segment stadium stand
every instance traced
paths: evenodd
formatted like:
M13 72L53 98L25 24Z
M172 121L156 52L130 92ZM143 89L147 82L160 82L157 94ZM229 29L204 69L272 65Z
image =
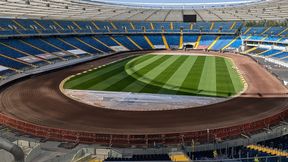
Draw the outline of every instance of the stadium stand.
M149 39L156 49L159 48L161 49L162 47L162 49L166 47L165 46L161 35L147 35L148 39Z
M182 152L174 152L170 154L170 159L174 162L187 162L192 160L187 156L187 155Z
M259 48L255 47L253 48L252 48L246 51L245 53L249 53L249 54L263 57L268 58L272 58L277 60L281 60L285 62L287 61L285 60L288 56L288 53L286 51L275 49Z
M129 35L130 39L131 39L139 46L143 49L147 50L152 49L153 49L145 39L146 38L142 35Z
M280 156L287 157L288 155L288 153L281 150L276 149L272 148L264 147L266 146L256 145L250 145L246 147L248 148L248 149L257 151L263 153L272 154L270 155Z
M104 161L171 161L168 154L147 154L145 155L134 155L130 158L108 158Z
M119 36L113 36L113 39L118 45L123 46L127 48L131 51L134 51L141 50L139 47L139 45L132 44L136 42L133 41L132 43L131 39L130 41L127 36L123 36L121 35Z
M269 61L280 61L284 63L283 66L287 60L287 49L285 48L287 45L287 41L286 36L288 31L287 27L281 26L269 26L265 27L261 26L255 26L257 27L250 26L252 27L243 27L241 30L242 35L241 36L242 41L243 39L244 44L248 47L244 53L249 54L253 56L262 57L269 59L271 60Z
M215 150L196 152L193 153L189 152L187 153L192 160L224 160L222 161L236 160L248 162L253 162L256 160L273 162L282 161L287 161L287 148L288 150L287 143L287 135L281 137L261 142L257 144L253 145L243 146L230 148Z
M270 56L278 53L282 51L272 49L270 50L268 50L263 53L260 54L263 56Z
M113 0L2 0L0 4L0 87L1 110L0 117L0 134L18 145L23 145L26 161L71 161L75 162L86 161L92 162L115 161L179 161L248 162L288 162L287 109L287 94L283 85L287 86L288 50L288 0L184 0L180 2L168 0L164 3L140 0L130 2ZM239 70L245 91L230 101L208 106L219 106L217 110L210 108L204 111L200 108L164 112L157 111L154 118L154 112L133 112L129 110L127 117L122 117L122 111L108 110L107 117L104 110L90 110L90 106L68 100L59 90L64 90L59 84L66 77L77 71L77 78L85 67L84 74L98 68L127 57L150 52L149 50L157 50L161 52L174 53L172 50L186 51L196 49L190 53L219 56L246 58L239 62L235 61L233 68ZM188 68L188 66L179 66L170 71L168 64L165 71L158 74L150 70L156 76L168 80L159 92L172 85L168 77L160 77L164 73L184 73L182 68ZM189 62L191 66L193 77L197 75L197 66L207 60L198 56L193 62L182 56L176 63ZM218 60L211 63L215 68L206 65L199 68L205 72L223 70ZM195 79L200 93L205 90L202 86L207 83L217 90L219 86L213 85L205 79ZM98 78L83 78L91 82L97 80L111 84L101 73L94 75ZM144 114L150 118L150 113L156 122L137 119ZM269 87L268 81L272 83L270 87L277 89L266 95L265 86ZM111 72L105 76L124 69L112 65ZM160 65L161 59L151 59L150 65ZM4 155L1 147L0 152L0 161L8 161ZM216 123L205 122L201 121L202 115ZM223 82L216 73L211 80ZM146 89L161 89L153 83ZM92 121L90 125L83 124L86 117ZM155 124L168 127L160 131ZM255 84L250 86L250 79L257 79ZM29 141L10 140L13 138L22 138ZM86 116L84 112L86 105L90 113ZM174 90L182 88L173 86L173 94L178 95ZM132 84L142 85L142 79ZM234 105L240 108L235 111L230 108ZM234 123L232 115L240 117ZM129 80L128 76L120 82L126 85L125 80ZM232 66L224 60L222 65ZM262 91L254 92L258 85ZM217 119L213 112L220 114ZM243 116L253 120L243 120ZM248 57L236 55L238 54L248 55ZM128 128L121 131L123 125ZM284 84L277 84L280 79ZM119 125L115 118L120 118ZM79 124L75 129L73 123ZM246 64L246 59L252 62ZM250 71L255 72L250 77ZM198 98L207 96L192 96ZM243 113L239 110L249 110ZM226 73L233 74L227 69ZM75 110L70 114L68 110ZM250 118L253 114L257 118ZM147 52L134 52L147 50ZM186 15L190 20L186 21ZM140 130L142 126L146 129Z
M43 66L43 65L66 60L73 59L93 54L110 53L116 50L112 48L123 46L124 49L129 50L142 50L158 48L158 49L169 48L177 49L183 46L183 43L187 42L191 42L195 43L199 37L197 35L193 36L188 36L184 35L180 37L179 34L169 35L156 35L141 36L143 35L120 36L82 36L74 37L70 36L54 38L53 37L13 39L7 38L1 40L0 44L3 63L0 65L5 66L9 62L9 67L22 70L30 66ZM236 29L241 26L241 22L218 22L214 23L208 22L198 22L194 24L189 23L169 22L155 22L151 23L147 22L119 22L79 21L57 20L44 20L22 19L2 19L0 24L1 30L1 36L9 35L14 36L26 34L33 35L71 33L71 34L80 33L108 32L111 31L116 32L139 31L143 31L143 27L146 32L161 32L165 31L170 32L190 31L195 32L201 31L208 32L221 32L220 28L223 30ZM198 49L206 49L214 42L217 36L209 35L203 36L198 45ZM229 36L221 36L211 49L214 50L219 50L231 42L233 38ZM71 50L81 50L81 53L70 53ZM238 44L234 44L230 46L237 48Z
M129 157L122 158L116 157L109 157L104 161L167 161L184 162L193 160L198 161L238 161L249 162L262 161L277 162L281 161L286 162L288 156L287 152L288 148L287 141L288 136L286 134L285 136L279 137L274 139L263 141L253 145L241 146L226 148L213 150L193 152L189 152L185 153L181 151L172 152L168 154L136 154Z
M180 35L178 34L169 35L171 34L167 35L165 35L167 42L169 46L169 48L174 49L178 49L180 45Z
M198 35L185 34L183 37L183 42L186 43L193 42L193 43L197 41L198 37Z
M242 24L239 22L215 22L215 26L214 23L206 22L198 22L193 24L189 23L169 22L124 22L90 21L78 21L56 20L42 20L20 19L3 19L2 17L0 26L2 30L1 29L1 34L6 35L10 35L35 34L60 33L83 33L106 32L125 32L129 31L134 32L142 32L144 28L146 32L160 32L164 31L169 32L179 32L182 30L185 32L200 32L200 31L208 33L210 32L217 33L228 33L235 34Z
M235 39L235 36L229 36L231 35L226 36L224 35L222 36L221 36L219 40L216 42L215 43L211 48L211 50L213 50L218 51L222 49ZM240 46L239 44L238 48Z
M215 41L218 36L214 35L202 35L197 49L208 49L211 44Z
M27 67L40 66L72 59L76 59L80 57L110 53L121 51L149 50L150 49L182 49L184 44L191 44L197 49L220 51L229 51L239 49L243 40L247 42L260 42L264 45L275 44L284 47L287 41L285 36L288 31L286 27L279 26L267 27L246 27L243 23L238 21L218 22L201 22L193 23L171 22L153 22L103 21L82 21L60 20L44 20L22 19L7 19L2 18L0 23L2 39L0 41L1 52L3 61L2 66L19 70L27 69ZM250 53L283 61L287 61L287 53L283 50L260 50L260 47L247 50L243 53ZM28 38L21 38L23 34L28 34L33 37ZM20 36L20 38L8 38L4 35L16 36ZM237 30L241 30L241 36L237 35ZM93 33L106 33L108 34L96 35ZM41 38L33 36L44 34ZM123 34L128 32L133 34L129 35ZM117 33L110 36L110 32ZM164 31L171 34L162 34ZM69 34L64 36L58 34ZM5 72L1 72L5 77ZM151 32L155 34L147 34ZM8 67L7 62L10 62ZM218 33L217 35L211 33ZM92 35L86 35L87 33Z

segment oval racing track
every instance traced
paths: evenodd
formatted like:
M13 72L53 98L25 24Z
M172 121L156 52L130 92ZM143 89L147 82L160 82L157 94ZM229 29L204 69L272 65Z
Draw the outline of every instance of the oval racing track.
M174 143L178 142L182 139L187 140L195 139L201 141L207 138L207 129L209 129L212 137L224 138L241 134L241 132L252 132L257 131L268 125L272 125L277 123L282 119L287 117L288 102L287 93L287 89L273 76L249 57L231 54L222 54L226 57L232 58L243 75L248 84L248 88L245 93L236 98L218 104L195 108L166 111L139 112L110 110L91 106L69 99L60 92L59 85L62 80L69 76L97 66L102 65L129 56L129 54L119 54L100 59L84 64L29 78L3 89L0 94L1 103L0 107L2 115L0 121L4 124L24 132L43 137L60 140L75 141L87 143L103 143L107 144L112 142L116 144L147 144L147 141L153 141L167 143Z

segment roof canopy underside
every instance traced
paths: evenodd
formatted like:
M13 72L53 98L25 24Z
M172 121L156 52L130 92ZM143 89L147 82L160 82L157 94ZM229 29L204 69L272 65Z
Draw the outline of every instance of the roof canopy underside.
M84 1L89 2L93 4L93 3L99 5L103 4L111 6L119 6L132 8L153 9L162 9L183 10L196 9L215 8L232 7L255 4L258 3L266 2L269 0L176 0L178 1L172 0L120 0L122 1L116 0L81 0Z

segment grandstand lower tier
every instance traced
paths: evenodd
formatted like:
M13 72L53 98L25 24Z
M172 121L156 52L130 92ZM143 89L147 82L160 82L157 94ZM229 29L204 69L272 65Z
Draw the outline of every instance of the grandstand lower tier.
M0 93L1 108L0 122L10 127L25 133L49 139L87 143L96 143L110 145L120 145L124 146L139 145L152 145L156 143L167 144L176 144L180 142L185 142L190 143L192 139L201 143L211 142L217 139L224 140L230 138L238 137L242 134L251 134L277 124L284 119L288 117L288 104L287 89L276 78L250 58L242 55L230 54L206 53L213 55L219 55L233 59L239 69L242 73L248 84L247 90L241 95L228 101L212 105L190 109L175 110L171 111L141 112L109 110L87 105L70 99L64 96L59 89L59 85L63 79L71 75L133 55L128 53L123 53L102 58L86 63L46 74L24 79L24 80L2 89ZM174 53L174 51L162 51L168 53Z
M257 161L265 162L263 161L272 162L287 162L287 157L288 153L286 151L288 147L285 141L288 137L287 135L278 138L272 139L268 141L263 141L253 145L233 147L228 147L220 149L221 148L204 151L196 151L192 152L186 151L171 152L166 154L165 153L157 154L156 153L152 154L134 154L129 156L119 157L114 157L112 156L105 159L104 161L110 162L117 161L164 161L182 162L195 161L213 161L217 162L221 161L238 162L253 162ZM268 143L264 146L263 143Z

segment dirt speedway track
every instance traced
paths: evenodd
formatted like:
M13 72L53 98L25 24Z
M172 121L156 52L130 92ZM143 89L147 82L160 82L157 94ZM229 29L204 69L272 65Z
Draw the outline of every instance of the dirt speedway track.
M60 82L67 77L82 71L120 59L127 56L127 54L119 54L83 64L27 79L10 86L0 92L0 97L1 103L0 107L1 113L0 122L21 131L35 135L53 139L90 143L112 143L129 145L132 144L146 144L152 141L167 143L176 143L182 140L192 141L191 139L202 141L207 139L207 128L212 137L225 138L232 136L236 136L244 132L253 132L263 128L268 125L276 124L281 120L288 117L288 106L287 89L273 76L250 58L243 56L231 54L224 54L222 55L233 59L249 86L243 95L222 103L203 107L188 109L165 111L144 112L122 111L104 109L91 106L69 99L60 92L59 87Z

